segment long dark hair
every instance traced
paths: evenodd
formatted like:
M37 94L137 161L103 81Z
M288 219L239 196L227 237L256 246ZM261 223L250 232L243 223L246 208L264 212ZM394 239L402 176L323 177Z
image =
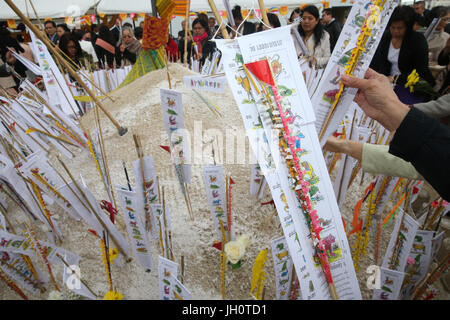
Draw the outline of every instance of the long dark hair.
M320 18L319 11L316 6L312 5L309 5L303 9L302 15L302 17L304 12L307 12L312 15L318 20L319 20L313 31L314 36L315 40L314 47L316 47L319 43L324 33L324 28L322 24L320 22ZM298 30L301 36L305 36L305 33L301 25L299 23Z
M210 35L208 23L208 21L206 21L200 18L197 18L193 21L192 26L192 30L194 29L194 25L199 24L203 27L205 31L208 35L208 38Z
M415 22L414 15L414 9L410 7L405 5L401 5L401 6L396 7L393 12L386 28L388 31L393 22L403 21L405 23L406 27L406 32L405 36L409 35L413 30L414 20Z
M275 28L281 27L281 24L277 15L272 13L267 13L267 16L270 24Z
M77 59L81 57L82 55L82 50L80 45L76 38L71 34L67 32L60 38L58 46L68 57L69 55L69 53L67 48L69 44L70 41L73 41L75 45L76 49L76 57ZM74 61L77 62L79 61Z
M293 17L294 13L296 13L300 15L301 13L301 12L300 8L295 8L292 12L289 18L289 22L292 23L293 23Z
M99 31L99 38L107 42L113 46L115 46L114 36L108 27L104 25L101 25Z

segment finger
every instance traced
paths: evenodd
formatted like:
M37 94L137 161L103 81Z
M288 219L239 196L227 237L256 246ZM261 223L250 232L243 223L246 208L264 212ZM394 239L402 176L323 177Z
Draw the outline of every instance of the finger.
M381 74L370 68L368 68L365 74L365 79L374 79L379 77L382 76Z
M364 89L368 88L369 84L369 80L356 78L356 77L349 76L344 74L344 75L341 76L341 80L344 85L348 87L356 88L364 90Z

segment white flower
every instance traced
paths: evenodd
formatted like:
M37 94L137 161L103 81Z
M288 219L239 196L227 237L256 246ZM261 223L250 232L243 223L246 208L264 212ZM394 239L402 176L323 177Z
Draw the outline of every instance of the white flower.
M228 261L233 264L237 263L241 260L245 253L245 251L249 243L249 238L247 234L241 234L243 235L239 236L237 240L233 241L231 241L225 244L224 251Z

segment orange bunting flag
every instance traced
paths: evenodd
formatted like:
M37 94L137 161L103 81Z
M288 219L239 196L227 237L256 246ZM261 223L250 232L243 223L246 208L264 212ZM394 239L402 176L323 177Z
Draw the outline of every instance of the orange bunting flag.
M127 13L123 13L119 15L121 20L124 21L127 17Z
M83 16L84 23L90 26L92 24L91 19L92 18L88 15L84 15L86 16Z
M188 5L188 1L186 0L171 0L173 1L175 5L175 9L173 14L177 16L181 16L185 17L186 15L186 10Z
M323 3L324 8L329 8L330 6L330 2L328 1L321 1L322 5Z
M288 6L281 6L280 9L280 14L284 16L284 15L288 15L289 11L289 10Z
M14 19L8 19L7 22L8 28L12 29L16 29L17 27L17 26Z
M249 10L242 10L242 14L244 19L248 16L249 12Z
M69 25L73 24L73 17L65 17L65 22L68 26Z
M138 13L137 15L142 18L145 18L145 13Z
M157 10L160 15L160 17L164 19L168 19L172 16L175 11L175 5L174 1L170 0L157 0L156 3Z
M144 24L144 28L142 46L144 50L149 50L147 49L155 50L165 45L168 41L169 30L169 26L170 20L168 19L163 19L156 17L151 17L146 15Z
M52 18L45 18L44 20L45 22L50 21L52 21Z
M99 16L102 20L105 16L105 14L103 13L98 13Z

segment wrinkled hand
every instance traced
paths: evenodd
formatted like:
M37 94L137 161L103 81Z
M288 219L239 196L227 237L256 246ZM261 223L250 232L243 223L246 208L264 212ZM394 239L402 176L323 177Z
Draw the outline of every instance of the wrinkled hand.
M342 153L343 151L343 140L341 139L336 138L335 136L331 135L332 136L328 137L327 141L323 148L325 150L331 152L338 153Z
M398 98L394 92L391 84L387 77L378 73L371 69L368 69L363 80L361 79L345 75L341 76L341 81L345 86L359 89L355 97L355 101L369 117L378 121L388 130L393 131L397 129L404 118L409 111L409 107L402 103Z

